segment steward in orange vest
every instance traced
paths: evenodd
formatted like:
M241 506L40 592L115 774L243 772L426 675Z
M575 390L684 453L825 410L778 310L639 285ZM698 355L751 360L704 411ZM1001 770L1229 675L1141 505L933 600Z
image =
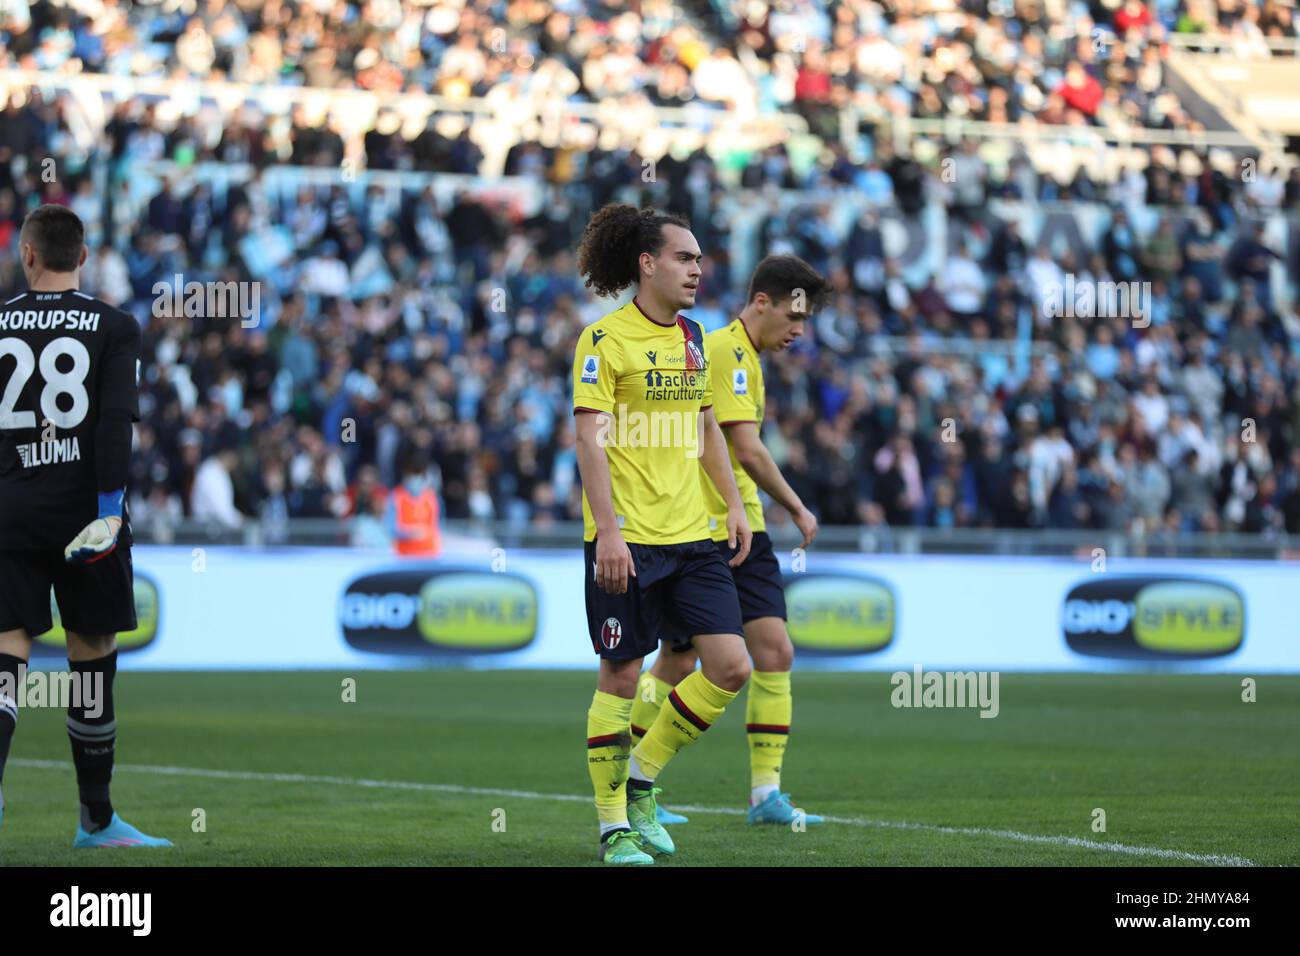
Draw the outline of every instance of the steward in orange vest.
M439 505L424 468L414 464L407 468L402 483L392 493L389 500L388 519L389 529L397 554L430 557L440 554Z

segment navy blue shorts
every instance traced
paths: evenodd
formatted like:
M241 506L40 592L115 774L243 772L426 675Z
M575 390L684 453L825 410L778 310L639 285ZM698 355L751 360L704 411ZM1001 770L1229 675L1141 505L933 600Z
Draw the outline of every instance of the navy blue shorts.
M637 576L629 579L626 593L612 595L595 584L596 542L585 543L585 593L589 635L596 654L607 660L630 660L647 656L657 649L661 634L670 631L688 636L729 633L744 636L735 580L713 541L706 540L670 545L629 544Z
M735 582L743 623L762 617L778 617L784 620L787 615L782 573L767 532L758 532L753 535L750 554L740 566L728 568ZM677 652L691 649L690 636L679 630L669 629L664 635ZM730 560L738 549L729 547L725 540L714 543L723 563Z

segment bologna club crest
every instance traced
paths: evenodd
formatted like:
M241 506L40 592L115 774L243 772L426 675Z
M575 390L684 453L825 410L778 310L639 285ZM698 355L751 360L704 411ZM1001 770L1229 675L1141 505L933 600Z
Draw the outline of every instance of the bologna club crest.
M601 631L601 642L605 649L612 650L616 648L621 641L622 633L622 627L620 622L617 618L611 617L604 622Z
M682 316L677 316L677 323L684 335L686 350L686 356L685 369L689 371L703 370L705 366L704 356L699 346L695 340L686 321Z

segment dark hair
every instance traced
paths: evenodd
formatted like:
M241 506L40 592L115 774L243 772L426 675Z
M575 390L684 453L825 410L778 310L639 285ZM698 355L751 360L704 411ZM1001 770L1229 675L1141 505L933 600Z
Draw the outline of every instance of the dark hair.
M85 232L83 224L77 215L66 207L55 204L44 204L27 215L22 226L22 240L31 244L34 248L39 265L49 271L63 273L75 271L79 267Z
M431 464L431 458L428 452L422 448L414 447L406 456L401 471L401 475L420 474L427 472Z
M608 204L594 214L583 232L578 251L578 272L585 277L585 285L599 296L613 297L639 280L639 257L644 251L656 256L664 245L663 226L672 225L689 230L689 221L677 215L660 213L650 208L639 210L629 204Z
M774 304L779 304L793 297L796 289L804 292L804 315L810 315L818 309L833 292L832 284L817 272L809 263L794 255L769 255L760 261L754 272L750 282L747 301L751 302L758 293L766 293Z

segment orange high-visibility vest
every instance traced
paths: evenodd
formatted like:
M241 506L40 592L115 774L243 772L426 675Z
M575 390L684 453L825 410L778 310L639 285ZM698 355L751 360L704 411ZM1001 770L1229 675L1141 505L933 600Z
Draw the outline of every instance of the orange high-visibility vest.
M393 492L398 529L405 532L420 531L420 536L412 538L397 538L395 542L398 554L438 555L440 549L438 519L439 515L437 497L431 489L426 489L417 496L413 496L400 484Z

